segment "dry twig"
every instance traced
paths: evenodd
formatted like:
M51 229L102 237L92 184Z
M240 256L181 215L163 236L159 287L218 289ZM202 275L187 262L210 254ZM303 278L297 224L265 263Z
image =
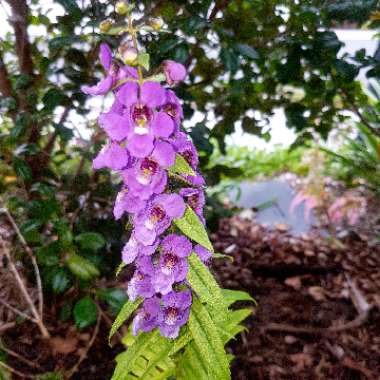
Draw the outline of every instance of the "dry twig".
M98 314L97 321L93 334L89 343L86 348L80 356L76 364L69 370L65 373L65 379L68 380L77 372L80 366L83 361L87 356L88 353L95 341L98 334L101 320L101 314L99 311L99 307L97 306L98 310Z

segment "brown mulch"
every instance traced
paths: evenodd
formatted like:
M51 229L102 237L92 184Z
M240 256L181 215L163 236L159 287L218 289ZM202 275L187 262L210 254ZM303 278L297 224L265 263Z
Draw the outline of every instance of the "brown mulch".
M229 349L236 357L232 364L233 380L298 379L348 380L365 379L379 380L380 369L380 246L365 235L347 231L339 242L326 239L316 233L308 236L293 237L280 225L277 230L270 231L253 222L235 217L221 221L218 233L212 236L216 251L230 255L235 261L215 259L214 271L223 287L246 290L259 302L253 316L246 320L247 331L230 344ZM94 332L94 326L79 333L70 322L64 323L57 318L59 309L54 303L46 305L48 325L54 336L53 345L47 345L34 325L26 322L6 332L1 338L6 346L30 362L24 363L8 354L7 363L17 370L29 375L60 369L65 370L72 368L88 345ZM112 348L108 346L107 337L110 326L109 318L102 318L94 343L72 379L106 380L111 378L115 363L114 358L122 348L120 344ZM369 305L369 312L360 320L360 309L353 302L359 300ZM353 289L359 293L359 297L353 295ZM344 331L333 331L344 326ZM18 380L26 377L13 376ZM349 325L355 320L354 326Z
M365 236L350 232L338 243L317 235L292 237L284 229L269 231L253 222L234 217L221 222L218 233L213 236L214 246L218 252L230 254L234 260L218 260L214 265L215 273L224 287L246 290L259 302L253 316L245 322L249 330L229 346L236 357L232 366L233 379L239 380L258 379L334 379L379 379L380 372L380 246ZM368 306L369 311L362 319L357 317L360 310L353 304L359 300ZM346 326L343 331L334 331L342 326Z

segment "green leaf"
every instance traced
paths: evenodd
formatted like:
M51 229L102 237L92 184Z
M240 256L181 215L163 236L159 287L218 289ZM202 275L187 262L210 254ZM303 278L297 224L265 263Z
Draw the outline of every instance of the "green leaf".
M140 299L137 299L137 300L133 302L129 300L124 304L121 310L117 316L111 328L109 335L109 341L110 341L112 337L116 332L122 325L131 315L139 306L142 302L144 300Z
M122 261L119 265L117 269L116 270L115 275L117 278L123 269L127 264L124 264L126 263Z
M94 324L97 319L97 309L96 305L90 297L84 297L75 304L73 312L74 316L75 323L78 329L83 329Z
M191 239L203 246L207 249L213 252L213 248L211 243L208 237L208 235L204 226L195 213L188 205L185 212L182 218L174 220L174 224L187 236Z
M54 266L58 264L60 260L59 253L60 253L60 249L58 241L55 241L45 246L37 248L36 254L37 260L39 264L47 266Z
M51 50L57 50L66 47L71 47L73 44L81 41L80 37L76 36L59 36L54 38L48 42L49 48Z
M221 289L221 290L224 300L228 306L232 305L234 302L241 301L250 301L255 303L256 305L256 301L247 293L243 291L227 289Z
M194 290L202 303L206 303L214 309L213 316L217 321L222 322L226 317L227 311L227 307L220 288L208 268L204 265L196 254L194 253L188 258L189 266L189 270L187 278L191 286Z
M173 371L174 369L174 364L168 357L168 351L170 348L170 342L168 339L161 337L159 331L156 329L155 331L148 333L141 333L133 342L129 347L127 351L120 354L116 357L117 365L115 371L111 380L116 380L143 379L166 380Z
M173 166L168 169L170 172L188 175L195 176L196 174L182 155L176 154L175 163Z
M51 280L51 287L54 293L56 294L60 294L62 293L69 288L71 283L71 279L70 275L66 269L64 268L57 268L53 273Z
M248 58L253 59L258 59L259 57L259 55L255 49L249 45L248 44L238 43L235 47L238 52Z
M238 69L239 65L238 58L237 56L231 49L227 48L222 48L220 52L220 58L226 70L234 72Z
M66 104L68 100L68 98L62 90L58 88L52 88L47 91L43 97L42 101L43 101L45 108L46 111L53 111L57 106Z
M78 235L75 237L75 241L79 244L82 249L88 249L94 251L96 251L102 248L103 248L106 243L105 239L104 238L101 234L93 232L87 232Z
M115 314L119 313L124 304L127 302L128 298L125 291L121 289L117 288L113 288L115 289L101 289L97 291L97 294L99 298L107 302L109 306L112 313Z
M30 181L32 178L32 171L29 165L23 160L18 158L14 158L13 161L13 167L17 176L21 178L22 180L26 181Z
M31 242L36 243L34 242L39 242L41 238L40 236L39 229L40 228L42 224L40 220L34 219L30 219L21 224L20 229L21 232L24 237L27 241L27 242Z
M138 64L142 66L146 71L149 71L150 65L150 55L147 53L139 53L137 60Z
M86 259L74 253L69 253L66 258L66 263L72 273L80 279L86 281L91 279L100 275L100 273L98 269L93 263Z
M231 377L229 367L229 363L224 349L224 345L219 334L216 326L206 308L202 305L198 299L194 297L189 320L189 327L193 337L195 347L198 349L202 356L202 361L205 361L212 377L219 380L229 380Z

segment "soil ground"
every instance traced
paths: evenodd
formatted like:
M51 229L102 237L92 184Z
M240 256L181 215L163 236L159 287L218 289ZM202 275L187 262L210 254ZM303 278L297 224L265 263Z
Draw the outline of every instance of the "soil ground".
M232 365L233 380L327 379L332 380L380 379L380 246L367 235L347 231L339 241L332 241L313 234L296 238L291 236L282 225L270 232L254 222L234 217L221 221L219 230L212 238L216 251L232 256L233 260L216 260L212 268L223 287L246 290L259 302L252 316L245 322L248 330L230 344L229 349L236 357ZM55 304L48 309L51 315L46 322L54 333L56 350L52 350L39 336L38 331L33 324L25 323L4 333L2 340L16 355L8 354L7 363L18 371L29 375L59 369L68 369L76 365L81 354L85 357L71 378L79 380L109 380L114 367L114 357L122 348L120 344L110 348L107 343L107 336L110 326L110 318L103 314L93 344L86 354L86 349L95 331L95 326L79 334L71 325L56 320ZM17 355L21 355L28 362L21 362ZM14 380L27 378L15 375Z

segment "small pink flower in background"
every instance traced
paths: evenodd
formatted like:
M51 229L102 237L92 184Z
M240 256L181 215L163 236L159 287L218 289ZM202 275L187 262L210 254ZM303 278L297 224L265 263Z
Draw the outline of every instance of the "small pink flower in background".
M340 224L346 221L351 226L356 225L360 217L364 215L366 211L367 203L364 197L357 196L351 195L346 195L336 199L334 203L330 206L328 210L328 214L330 219L333 223Z
M294 213L295 209L303 203L304 203L304 217L307 222L310 218L311 211L320 205L320 199L316 196L306 191L299 191L293 199L291 203L289 208L289 212L292 214Z

